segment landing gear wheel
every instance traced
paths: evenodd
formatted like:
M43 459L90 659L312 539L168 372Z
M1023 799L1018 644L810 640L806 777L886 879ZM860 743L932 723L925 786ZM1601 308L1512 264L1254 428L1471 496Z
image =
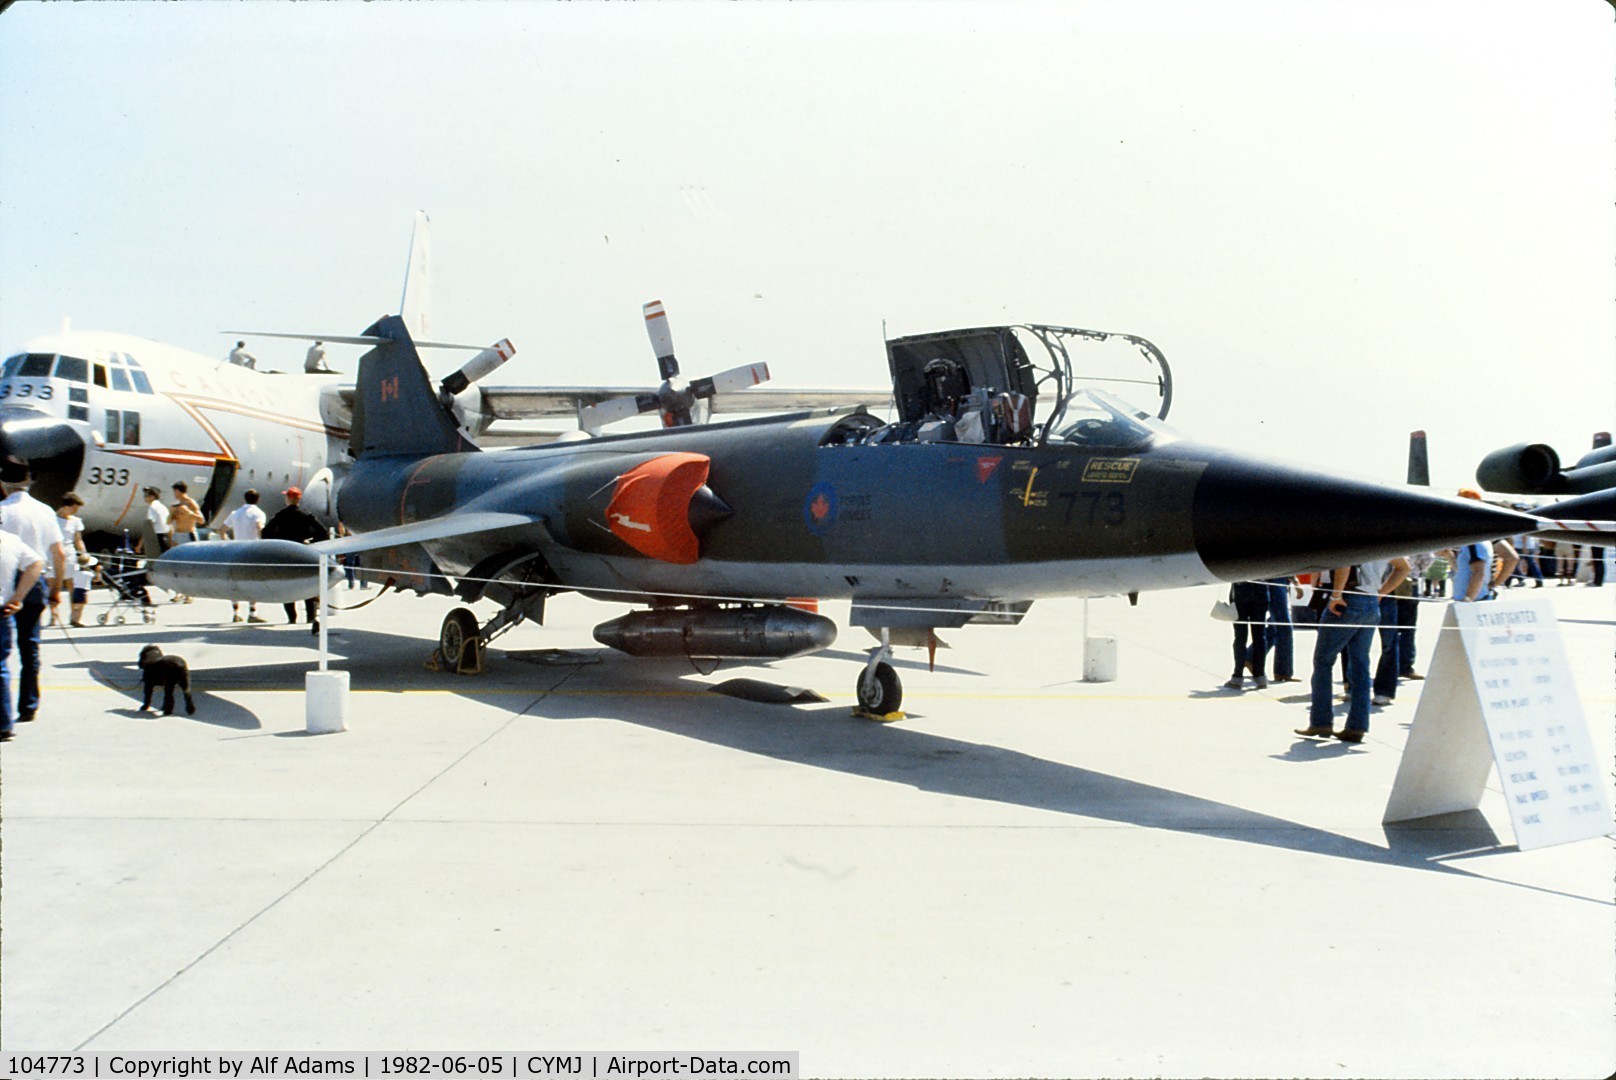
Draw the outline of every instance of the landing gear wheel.
M443 666L448 670L458 672L480 671L480 659L479 624L474 612L467 608L461 607L452 610L446 615L440 630L439 652Z
M98 624L105 627L109 621L109 613L103 612L98 617Z
M897 711L902 702L902 689L900 680L894 669L887 662L879 662L872 668L867 668L860 676L856 685L856 694L859 707L866 712L878 716L883 716Z

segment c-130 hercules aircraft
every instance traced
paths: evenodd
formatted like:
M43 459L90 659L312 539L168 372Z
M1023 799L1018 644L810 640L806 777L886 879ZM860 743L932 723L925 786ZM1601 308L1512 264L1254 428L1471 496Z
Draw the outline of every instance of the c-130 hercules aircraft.
M860 407L693 425L676 402L661 401L664 429L492 452L478 451L433 389L403 319L387 315L365 332L376 344L359 362L351 445L354 464L337 497L338 517L353 535L306 546L277 540L180 545L153 564L156 583L192 595L263 601L302 600L318 592L318 557L364 552L367 572L389 576L401 588L496 602L501 610L484 624L464 606L449 612L439 633L442 658L452 668L480 655L481 645L526 618L542 623L545 599L562 591L648 606L597 626L596 640L634 655L780 659L828 648L837 633L832 619L788 605L789 598L850 599L852 624L872 629L882 640L857 678L857 701L870 714L897 710L903 690L889 660L892 641L976 622L1016 624L1038 598L1120 594L1273 576L1485 540L1530 529L1533 518L1487 505L1284 467L1186 440L1156 418L1102 391L1076 389L1068 345L1112 335L1050 326L995 326L892 339L887 344L897 417L887 424ZM677 372L664 322L658 360ZM1161 353L1142 339L1118 334L1156 360ZM1048 357L1035 366L1028 344Z

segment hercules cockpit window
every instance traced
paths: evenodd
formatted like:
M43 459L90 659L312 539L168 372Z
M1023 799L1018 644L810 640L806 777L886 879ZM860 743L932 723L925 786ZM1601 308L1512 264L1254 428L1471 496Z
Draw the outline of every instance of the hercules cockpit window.
M50 354L26 354L15 373L19 377L42 377L50 375L54 356Z
M67 356L59 356L56 362L55 373L56 377L77 383L88 383L89 366L88 361L82 358Z

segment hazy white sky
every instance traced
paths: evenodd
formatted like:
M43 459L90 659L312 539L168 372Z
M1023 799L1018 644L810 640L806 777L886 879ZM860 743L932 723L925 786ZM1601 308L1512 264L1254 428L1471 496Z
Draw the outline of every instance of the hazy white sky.
M0 16L0 348L60 326L126 331L219 355L233 326L353 333L397 306L413 210L433 216L435 335L456 340L515 339L519 352L499 383L654 382L639 304L664 299L687 374L767 359L780 385L884 385L881 334L1035 320L1144 335L1164 349L1178 376L1173 421L1191 435L1392 480L1401 479L1408 430L1427 428L1438 482L1465 483L1481 453L1512 441L1548 441L1574 460L1594 430L1616 427L1616 32L1605 0L1325 2L853 3L290 3L38 4L24 1ZM301 346L263 341L254 350L269 363L296 364Z

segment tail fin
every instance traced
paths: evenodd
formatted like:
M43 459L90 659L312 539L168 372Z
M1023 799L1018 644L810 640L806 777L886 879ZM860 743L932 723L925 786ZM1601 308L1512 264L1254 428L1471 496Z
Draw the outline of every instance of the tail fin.
M1408 452L1407 481L1408 485L1430 486L1429 462L1426 431L1420 430L1411 432Z
M407 261L405 282L399 310L400 316L413 337L424 341L431 339L430 312L431 308L429 218L425 211L417 210L412 231L410 253Z
M364 335L387 339L360 358L351 429L350 452L355 459L368 455L426 455L479 449L465 437L451 412L443 405L433 387L402 317L392 315L381 318Z

